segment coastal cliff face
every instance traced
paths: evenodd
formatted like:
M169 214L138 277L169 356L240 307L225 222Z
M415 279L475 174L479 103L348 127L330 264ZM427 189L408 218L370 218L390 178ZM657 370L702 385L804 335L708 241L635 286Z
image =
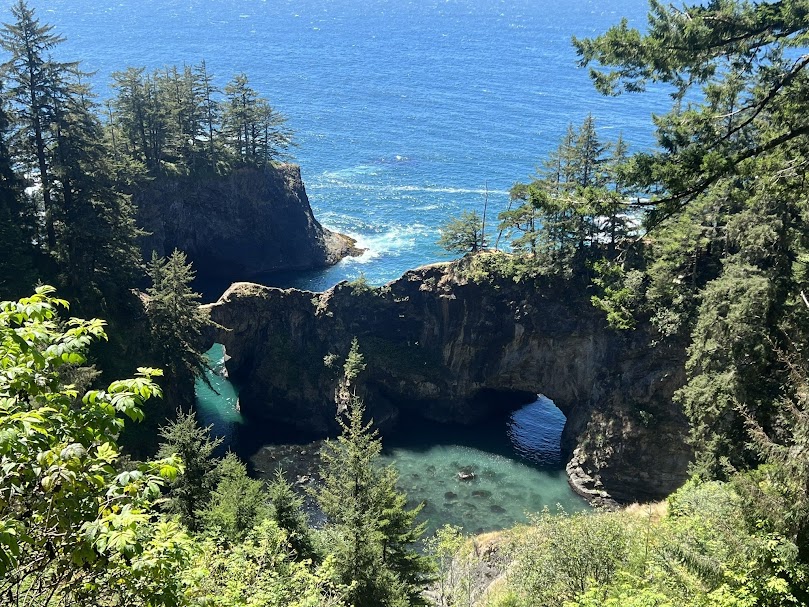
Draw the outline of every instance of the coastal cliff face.
M334 392L343 360L355 335L368 364L362 379L364 398L377 423L390 426L401 416L417 416L451 423L480 421L498 409L514 407L540 392L551 398L567 417L562 443L573 488L595 501L659 499L683 483L691 453L685 442L688 421L670 396L683 382L683 349L672 346L650 346L650 336L642 330L619 332L608 329L601 315L584 301L572 301L569 293L506 281L479 284L463 279L453 263L415 269L382 288L359 292L345 282L321 294L236 283L209 309L212 319L224 328L212 330L209 340L223 343L230 357L227 370L240 387L242 409L255 419L284 422L318 434L334 431ZM323 362L333 358L331 369Z
M226 176L161 178L135 194L134 200L137 205L139 226L150 233L143 240L142 247L147 260L155 250L161 256L169 254L176 248L185 252L198 270L212 277L224 277L234 280L274 271L307 269L331 265L348 255L357 254L354 239L323 228L314 218L298 165L286 164L262 169L240 169Z

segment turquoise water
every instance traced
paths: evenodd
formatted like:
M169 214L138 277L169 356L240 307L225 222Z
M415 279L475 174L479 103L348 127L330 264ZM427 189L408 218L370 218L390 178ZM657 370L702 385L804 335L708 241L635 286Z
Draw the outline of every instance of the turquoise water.
M383 438L383 461L395 464L400 476L399 487L408 494L411 506L424 502L421 519L428 523L428 533L445 524L457 525L472 533L501 529L526 520L526 513L561 507L570 513L586 507L584 501L573 493L568 486L560 451L560 437L566 419L549 399L540 396L536 401L512 413L475 426L451 426L415 420ZM319 441L312 442L279 428L261 429L250 423L237 410L238 394L228 380L216 373L208 373L209 380L219 395L202 381L197 382L197 403L201 423L213 426L213 433L226 439L226 446L251 463L255 476L269 479L280 465L292 482L308 478L317 483ZM224 365L223 348L217 344L208 352L214 369L220 372ZM461 480L459 473L469 477Z
M208 359L213 371L205 374L206 381L198 378L195 384L197 411L200 421L204 426L212 425L212 434L216 436L229 437L237 436L239 427L246 422L239 409L238 402L238 389L226 378L224 347L220 344L214 344L207 353Z
M526 513L538 512L547 507L554 511L559 506L569 513L586 508L584 501L572 492L568 485L560 450L560 439L565 419L550 399L539 395L537 401L501 418L496 418L478 426L449 428L445 426L420 422L384 440L385 457L388 462L394 463L400 475L400 487L407 492L412 504L424 502L423 516L428 522L428 533L444 524L458 525L473 533L505 528L527 520ZM462 479L461 474L472 477Z
M446 258L436 245L439 224L464 209L482 209L487 189L491 216L507 204L507 192L515 181L529 179L547 152L556 146L569 121L578 124L592 111L603 137L614 138L620 131L636 149L653 145L651 115L671 104L664 90L609 99L595 93L585 69L578 68L570 36L594 36L626 16L631 25L645 26L647 0L362 0L28 0L43 21L52 23L68 40L55 51L63 59L80 59L101 97L107 96L111 72L130 66L161 67L168 64L197 63L204 59L222 87L235 72L247 72L253 85L287 116L300 145L292 151L302 171L315 213L325 225L356 236L369 252L328 270L303 274L251 277L280 286L298 286L319 290L363 272L373 284L392 280L411 267ZM5 22L13 0L0 0ZM225 285L208 288L207 297L212 300Z

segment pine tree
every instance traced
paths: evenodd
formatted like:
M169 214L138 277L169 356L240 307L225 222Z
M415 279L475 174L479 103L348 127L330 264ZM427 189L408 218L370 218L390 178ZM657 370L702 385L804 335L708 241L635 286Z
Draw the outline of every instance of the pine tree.
M542 201L547 195L546 191L535 184L530 185L518 183L512 187L510 193L510 204L508 209L500 213L498 217L500 221L499 230L508 234L513 237L515 232L522 234L511 242L512 248L515 252L527 252L533 257L537 252L537 243L540 236L540 227L538 223ZM517 206L513 207L516 201Z
M307 560L318 561L318 556L314 548L312 537L307 518L303 510L303 499L296 493L279 468L267 489L272 507L272 517L278 525L282 529L288 534L289 541L297 560Z
M4 104L0 103L0 242L4 243L4 250L0 260L0 297L16 297L29 290L34 284L33 266L35 251L33 244L36 230L33 214L26 208L22 191L23 183L12 168L12 160L7 143L9 127L8 117L3 108Z
M245 74L238 74L224 89L226 97L222 118L224 135L228 138L229 145L240 163L263 166L283 153L292 143L292 136L289 130L284 127L286 118L274 110L266 99L262 97L251 87Z
M64 41L63 37L52 33L53 26L41 24L24 0L19 0L11 9L15 22L4 25L0 33L0 46L12 56L2 67L3 74L8 84L8 94L11 102L13 127L11 141L14 151L29 172L36 176L41 194L47 247L51 251L56 249L55 204L52 198L51 154L54 143L54 132L52 127L56 118L56 100L68 96L62 74L75 69L78 63L58 63L51 58L50 51Z
M262 481L249 478L246 467L234 453L228 453L218 464L214 473L217 480L215 488L210 495L210 500L207 506L196 511L205 530L218 537L223 537L235 543L243 540L247 533L264 520L270 517L269 496Z
M612 153L605 163L605 173L612 186L611 192L606 187L601 200L597 206L597 213L605 218L606 222L601 229L609 238L609 258L614 260L618 244L630 235L630 222L626 216L628 205L626 200L627 190L621 172L628 159L628 146L623 138L623 134L619 134L618 138L612 146Z
M160 258L154 253L146 271L153 282L147 290L148 299L146 308L151 327L152 342L159 355L161 364L167 373L168 385L166 391L167 400L177 406L191 405L193 401L193 380L202 375L208 367L207 359L200 347L202 331L209 321L203 312L199 309L200 295L192 290L190 285L195 274L184 253L176 250L167 258Z
M242 162L247 162L252 158L251 139L251 134L257 119L256 115L258 100L258 93L248 85L248 77L243 73L235 76L233 80L225 87L226 103L223 115L223 127L237 158Z
M111 105L115 110L114 123L121 132L123 136L122 144L126 153L148 165L150 164L148 156L150 147L147 141L146 120L147 109L146 104L146 96L144 88L144 68L129 68L123 72L116 72L112 74L113 81L112 87L117 90L117 96Z
M486 246L483 234L483 221L476 211L463 211L460 216L451 219L441 226L441 235L437 244L448 251L454 253L460 253L477 252Z
M136 240L142 233L135 225L135 212L128 197L116 190L108 151L104 143L103 128L96 115L92 94L82 81L83 74L75 71L64 73L66 96L55 100L53 130L55 134L52 167L54 182L53 198L59 200L56 255L64 282L76 296L91 290L93 299L97 298L99 288L107 296L132 284L141 263L141 254Z
M165 84L166 77L157 72L153 75L145 74L144 68L128 68L126 71L113 73L113 86L118 92L112 105L115 110L115 122L123 133L127 144L127 152L134 158L144 163L151 175L158 175L165 171L172 159L170 143L179 144L178 125L179 115L177 111L172 113L170 87Z
M538 175L530 184L516 184L512 189L512 206L500 215L500 230L521 235L511 242L515 252L530 252L535 266L544 273L568 276L576 274L585 275L589 272L589 264L605 255L615 257L615 245L626 233L626 225L621 214L625 207L621 192L609 190L610 183L617 189L617 159L605 156L612 144L601 142L597 135L594 117L589 115L578 130L569 125L556 150L550 153ZM621 139L619 159L623 160L627 148Z
M734 470L754 466L760 455L750 448L745 429L745 414L766 429L777 423L777 402L788 379L788 371L775 353L786 350L786 335L798 332L795 342L804 342L808 331L803 303L806 275L801 269L809 238L806 228L806 159L809 152L809 121L801 101L809 92L809 57L802 53L808 31L806 2L747 3L731 0L676 7L653 1L644 33L629 27L626 20L595 39L574 40L582 65L595 64L591 72L596 88L607 94L643 91L650 81L672 86L674 103L669 113L655 117L659 148L634 155L623 173L627 183L650 198L634 205L645 212L644 225L649 256L647 300L662 336L690 337L687 382L677 395L693 426L692 442L698 455L695 470L709 477L725 477Z
M321 452L323 471L323 486L316 494L318 503L328 519L327 529L340 575L345 584L352 584L349 597L351 603L359 607L426 604L421 592L431 570L428 560L414 551L413 545L423 533L424 527L413 522L421 508L406 510L406 496L396 489L397 473L392 467L382 467L379 462L382 447L378 432L372 429L372 422L364 422L364 406L359 398L352 396L344 417L337 415L342 432L336 441L327 441ZM353 356L347 362L343 379L346 391L353 394L352 375L363 359ZM354 354L359 354L358 347L353 347Z
M595 126L595 121L592 114L588 114L578 131L572 151L572 166L575 183L581 188L604 186L605 180L601 166L605 162L604 153L608 148L599 141Z
M219 122L222 110L219 102L215 99L215 95L219 92L213 83L213 77L208 71L204 59L199 66L195 68L197 81L199 82L202 100L201 106L203 123L203 132L207 139L207 162L210 167L215 170L217 166L218 156L216 142L216 138L219 134Z
M211 438L210 433L211 427L201 427L197 422L195 412L185 413L179 411L176 419L160 429L160 435L163 439L158 451L159 457L178 456L184 467L184 473L176 478L170 485L169 492L168 511L178 514L182 522L191 530L197 530L200 523L200 512L207 507L218 480L217 469L217 461L213 454L222 441L220 438Z

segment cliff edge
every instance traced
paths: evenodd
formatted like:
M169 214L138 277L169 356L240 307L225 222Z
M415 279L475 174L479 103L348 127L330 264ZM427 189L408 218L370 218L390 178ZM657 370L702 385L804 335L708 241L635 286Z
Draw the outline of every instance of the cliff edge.
M149 259L153 250L163 257L176 248L185 252L199 273L209 277L225 278L232 281L248 279L252 276L282 270L300 270L332 265L344 257L361 253L353 238L327 230L314 218L298 165L284 164L276 167L238 169L226 176L206 176L159 178L135 193L139 226L149 233L141 242L145 257Z

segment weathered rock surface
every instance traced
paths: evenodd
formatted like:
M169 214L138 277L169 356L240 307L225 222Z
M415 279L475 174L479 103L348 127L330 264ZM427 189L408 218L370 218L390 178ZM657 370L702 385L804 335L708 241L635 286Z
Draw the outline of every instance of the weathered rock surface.
M184 251L200 273L213 277L225 277L231 280L246 279L255 275L281 270L300 270L330 265L349 255L360 254L352 238L324 229L313 216L298 165L287 164L276 167L237 170L225 177L161 178L135 194L134 199L138 207L139 226L150 233L143 241L142 247L147 260L155 250L161 257L176 248Z
M416 269L376 291L357 293L345 282L321 294L264 287L247 283L235 284L209 309L213 320L228 330L214 330L209 338L224 344L230 357L228 372L240 384L242 409L255 418L283 421L319 433L334 431L334 389L352 337L356 335L369 366L363 376L366 402L377 422L393 424L398 416L419 416L445 422L471 422L484 419L498 407L513 407L535 393L547 394L568 418L562 441L572 485L582 494L601 502L659 499L682 484L691 453L685 442L687 422L680 408L672 402L672 394L683 382L684 351L673 345L650 346L650 335L641 329L631 332L610 331L601 315L584 300L562 290L504 282L479 284L463 280L454 265L443 264ZM336 359L331 368L324 365L324 358Z

